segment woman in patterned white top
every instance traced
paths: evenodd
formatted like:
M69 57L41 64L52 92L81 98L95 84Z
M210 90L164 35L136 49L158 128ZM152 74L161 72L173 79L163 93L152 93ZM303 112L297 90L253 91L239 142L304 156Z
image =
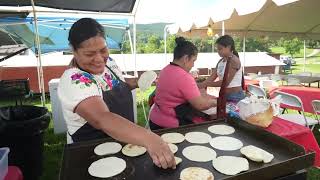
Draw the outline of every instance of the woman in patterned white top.
M83 18L74 23L69 32L69 41L72 48L74 57L72 61L72 67L65 71L60 80L58 91L58 95L62 104L63 114L67 122L68 132L74 141L82 141L99 138L103 138L108 135L117 140L146 147L154 163L158 166L164 168L175 167L174 157L167 144L157 135L129 121L130 113L121 113L129 107L126 100L128 97L128 85L124 83L114 70L106 66L106 62L110 60L103 27L96 21L90 18Z

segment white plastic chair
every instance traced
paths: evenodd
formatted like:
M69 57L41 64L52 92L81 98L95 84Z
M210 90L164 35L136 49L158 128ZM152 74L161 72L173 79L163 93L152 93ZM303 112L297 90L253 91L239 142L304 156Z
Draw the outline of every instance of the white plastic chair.
M272 80L261 80L259 83L260 87L264 89L269 89L273 87L278 87L278 83Z
M266 92L261 87L254 85L249 84L247 87L247 91L251 94L256 96L259 97L267 98Z
M156 80L157 76L157 74L153 71L147 71L143 73L140 77L138 81L138 83L139 87L142 92L146 92L148 88L149 89L151 87L152 83ZM149 123L149 117L146 116L146 111L144 106L144 102L142 102L142 106L145 119L146 125L150 124Z
M318 121L310 117L305 116L305 114L303 104L300 98L294 95L287 93L279 91L275 91L274 94L275 96L280 95L281 97L281 104L282 104L300 109L302 114L290 114L292 113L278 115L277 117L278 117L285 120L298 124L308 127L312 127L311 128L312 131L314 127L317 123L318 125Z
M150 129L150 123L149 125L150 120L150 116L151 112L155 105L156 104L152 104L152 106L150 108L147 120L146 121L145 127L146 129Z

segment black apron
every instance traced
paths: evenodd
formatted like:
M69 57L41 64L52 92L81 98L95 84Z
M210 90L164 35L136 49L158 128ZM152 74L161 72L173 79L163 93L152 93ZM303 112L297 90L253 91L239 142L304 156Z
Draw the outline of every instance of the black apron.
M174 108L176 114L176 118L177 118L179 122L179 126L181 126L191 124L193 123L192 119L195 117L201 117L207 120L209 120L210 116L192 107L192 105L188 102L186 102L179 105ZM180 66L174 63L170 62L170 65L176 66L180 67ZM161 110L160 106L155 102L155 105ZM156 130L156 128L155 128L151 130Z
M131 90L127 83L123 82L117 75L114 71L113 71L107 66L106 66L119 82L117 85L112 88L112 90L107 91L103 91L103 99L106 104L111 112L119 115L133 122L134 122L133 101ZM68 134L72 137L73 142L76 142L85 141L104 138L109 137L106 133L93 127L87 122L73 134L72 135Z

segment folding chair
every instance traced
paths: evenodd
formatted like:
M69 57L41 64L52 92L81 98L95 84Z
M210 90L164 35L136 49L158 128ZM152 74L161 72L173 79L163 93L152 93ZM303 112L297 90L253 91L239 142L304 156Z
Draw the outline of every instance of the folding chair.
M287 85L296 86L297 85L301 86L301 83L299 79L295 78L288 78L287 83Z
M252 95L254 95L258 97L268 98L267 97L266 92L261 87L254 85L249 84L247 87L247 91Z
M292 107L300 109L302 114L293 114L291 113L278 115L277 117L291 122L305 126L310 128L311 125L311 130L313 130L314 126L319 123L318 122L318 121L310 117L305 116L305 114L303 104L300 98L294 95L287 93L279 91L275 91L274 94L275 96L280 95L281 95L281 104Z
M320 100L313 100L312 103L313 108L314 112L314 113L316 120L318 120L319 123L320 121L320 117L317 115L320 115Z
M320 77L320 73L312 73L312 76L315 77ZM318 88L320 88L320 81L318 81Z

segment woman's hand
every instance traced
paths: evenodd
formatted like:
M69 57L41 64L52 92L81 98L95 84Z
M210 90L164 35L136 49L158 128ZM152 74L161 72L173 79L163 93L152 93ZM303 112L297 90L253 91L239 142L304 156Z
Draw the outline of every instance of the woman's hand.
M150 132L146 138L145 145L145 146L155 165L161 168L168 169L166 168L171 168L175 169L176 168L176 164L173 153L171 151L167 143L162 140L159 136L150 131Z

